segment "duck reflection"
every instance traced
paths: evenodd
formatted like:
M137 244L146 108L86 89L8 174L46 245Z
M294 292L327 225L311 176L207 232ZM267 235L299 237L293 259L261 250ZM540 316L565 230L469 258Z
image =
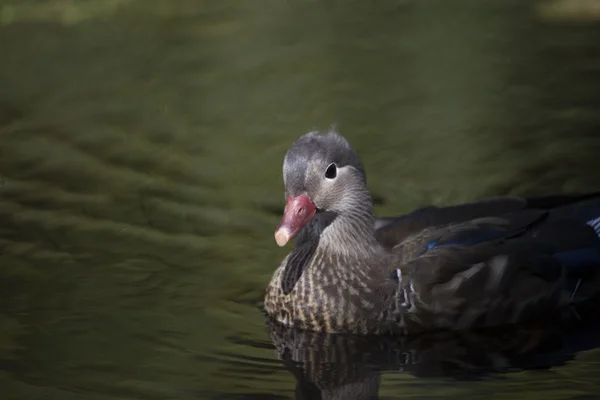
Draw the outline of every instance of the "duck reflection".
M412 337L373 337L307 332L283 326L268 318L267 326L278 357L284 365L296 378L296 400L328 399L370 400L378 398L381 372L409 373L419 378L448 377L460 380L480 379L491 374L516 372L528 369L543 369L563 365L574 358L578 352L600 347L600 320L587 318L585 323L580 319L567 326L531 326L467 332L440 332Z

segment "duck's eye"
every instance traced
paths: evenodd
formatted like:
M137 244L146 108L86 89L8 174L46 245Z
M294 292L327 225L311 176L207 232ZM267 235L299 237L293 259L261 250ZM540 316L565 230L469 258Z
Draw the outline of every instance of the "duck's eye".
M327 168L325 173L325 177L328 179L332 179L336 178L337 174L337 167L335 163L331 163Z

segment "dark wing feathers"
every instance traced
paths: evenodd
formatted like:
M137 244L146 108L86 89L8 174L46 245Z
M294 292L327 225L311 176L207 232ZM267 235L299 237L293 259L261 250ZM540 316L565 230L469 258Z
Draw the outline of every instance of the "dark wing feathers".
M600 191L582 194L568 195L553 195L530 198L508 197L499 197L486 199L475 202L438 208L434 206L422 208L400 217L377 218L375 223L376 235L379 242L385 247L391 248L413 235L426 229L464 222L474 219L485 217L500 216L512 213L531 210L550 210L592 199L600 198Z
M599 294L600 266L600 241L594 230L583 221L549 218L552 212L541 210L525 210L500 216L480 218L465 222L427 229L420 233L411 236L393 249L402 257L407 250L412 250L412 257L405 258L406 264L401 267L403 276L409 276L413 291L421 308L415 314L419 319L418 323L438 328L523 322L536 315L554 310L571 296L571 301L577 302ZM404 290L409 282L404 282Z
M548 212L537 210L529 210L498 217L488 217L475 219L460 223L425 229L406 238L397 245L393 247L393 251L401 257L403 262L416 258L445 247L470 247L486 243L496 242L523 234L537 223L543 221Z
M496 246L486 245L478 246L474 249L465 247L451 248L442 248L433 254L413 260L408 266L411 271L410 277L417 300L418 311L414 314L417 324L434 328L467 328L475 326L491 326L501 324L523 322L534 316L553 310L559 304L563 290L563 270L561 265L551 254L533 251L525 245L519 246L509 243L509 248L500 249Z
M428 207L419 209L404 216L392 218L378 218L375 225L377 238L385 247L391 247L399 243L408 237L424 230L428 228L463 222L482 217L500 215L510 212L522 210L526 207L526 201L519 198L513 198L507 197L487 200L473 203L444 207Z

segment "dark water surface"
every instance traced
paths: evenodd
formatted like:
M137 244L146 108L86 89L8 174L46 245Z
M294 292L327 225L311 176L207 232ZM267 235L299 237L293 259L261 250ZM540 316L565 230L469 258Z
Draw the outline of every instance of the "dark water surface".
M0 386L5 399L257 399L318 398L373 399L442 398L479 399L600 399L600 353L595 342L600 330L563 334L548 328L488 336L440 337L366 343L361 339L269 332L259 307L265 285L287 249L277 248L272 235L283 205L281 170L284 151L297 136L315 127L326 128L335 123L362 155L379 214L398 214L426 204L448 204L496 194L537 194L600 189L600 24L597 3L580 1L379 1L227 1L91 0L78 2L0 0Z

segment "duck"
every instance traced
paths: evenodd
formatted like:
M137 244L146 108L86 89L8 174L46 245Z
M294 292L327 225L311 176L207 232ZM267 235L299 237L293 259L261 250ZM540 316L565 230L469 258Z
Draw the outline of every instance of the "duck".
M294 245L273 274L265 292L263 307L268 317L283 325L306 331L363 335L409 335L432 331L477 329L519 324L536 320L553 320L567 314L577 313L577 306L600 298L600 192L549 195L531 198L500 196L457 205L424 207L404 215L376 218L361 159L345 137L335 130L308 132L295 140L284 155L283 180L286 203L280 223L275 231L274 238L278 246L284 247L293 240Z

